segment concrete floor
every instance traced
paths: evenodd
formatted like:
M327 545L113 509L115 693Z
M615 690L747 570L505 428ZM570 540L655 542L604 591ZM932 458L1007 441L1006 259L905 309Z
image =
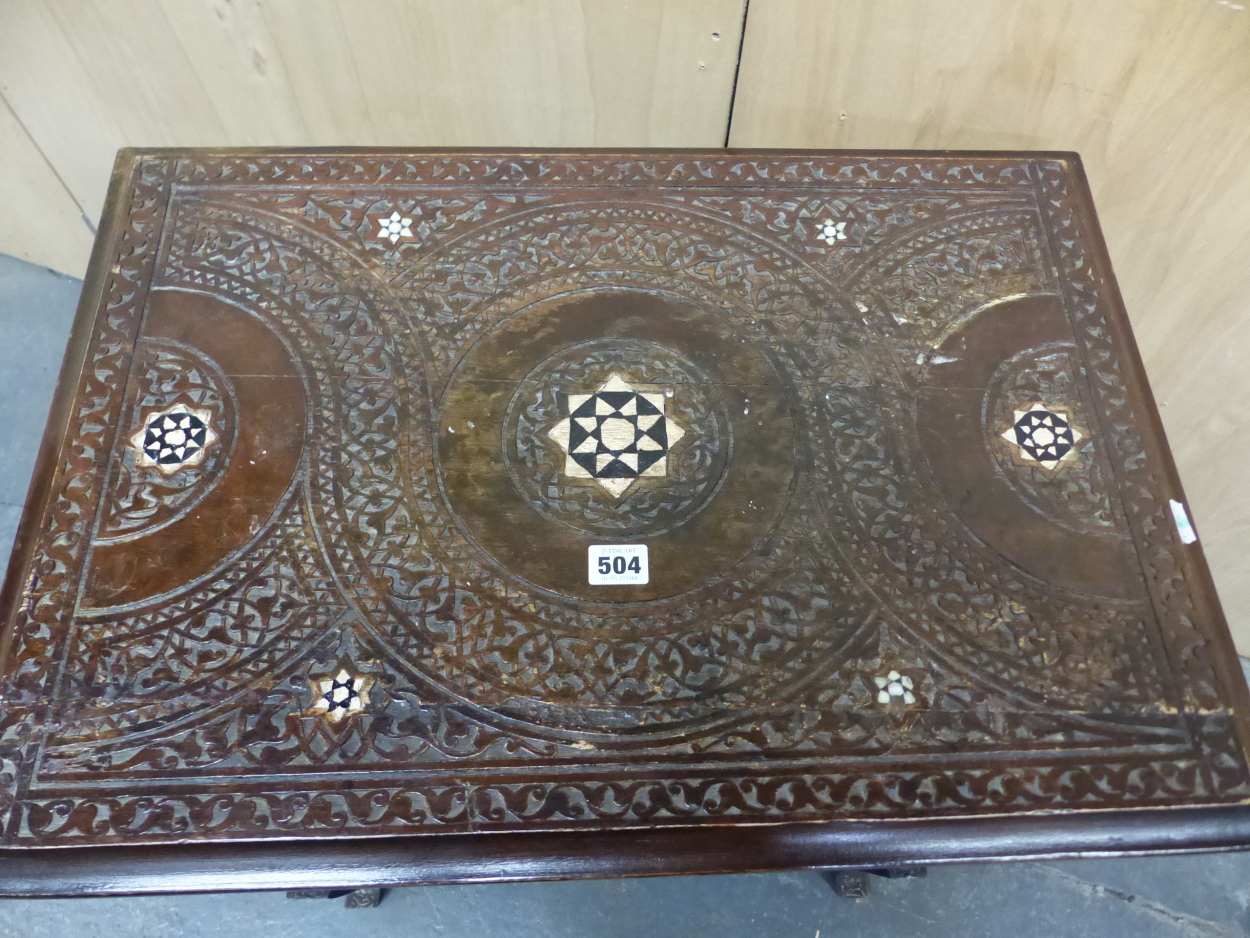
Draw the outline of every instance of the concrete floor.
M139 938L345 935L355 928L375 936L432 936L486 938L614 938L620 936L715 938L940 936L944 938L1055 938L1072 935L1138 938L1239 936L1250 934L1250 858L1248 854L935 867L921 880L872 880L872 894L864 900L837 899L818 873L415 888L390 891L380 908L346 911L341 900L287 900L282 894L0 901L0 938ZM80 288L79 281L0 255L0 534L0 565L7 561Z

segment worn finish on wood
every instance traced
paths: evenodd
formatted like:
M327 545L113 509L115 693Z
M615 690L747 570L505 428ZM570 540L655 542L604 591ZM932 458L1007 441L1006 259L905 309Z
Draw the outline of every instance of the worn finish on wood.
M1242 652L1250 655L1250 581L1246 546L1250 520L1250 383L1245 380L1245 350L1250 340L1245 298L1250 292L1250 125L1250 8L1232 0L838 0L752 0L734 110L731 144L738 147L1011 148L1076 150L1085 163L1136 334L1233 633Z
M871 869L906 864L913 869L939 855L948 863L998 859L1056 859L1112 853L1134 855L1242 849L1250 842L1250 810L1223 808L1077 813L1021 817L861 823L857 821L744 826L518 834L281 841L241 845L234 843L44 850L0 850L0 894L11 896L99 895L309 889L339 890L420 884L470 883L838 868Z
M1207 848L1242 824L1250 788L1242 742L1246 691L1197 545L1181 543L1168 502L1183 501L1113 283L1079 164L1067 154L379 153L157 151L123 153L37 481L5 587L5 863L26 870L20 847L93 845L102 865L123 845L312 838L469 834L465 839L417 838L413 850L467 850L439 879L489 843L502 878L526 876L537 845L599 830L580 849L610 867L630 828L671 828L669 850L706 828L708 845L756 851L747 867L861 865L1103 849L1119 824L1134 826L1133 850ZM646 545L652 574L639 583L602 586L588 580L587 551L598 544ZM831 836L798 858L800 834L871 819L881 845ZM988 820L981 842L946 841L918 823ZM673 872L657 852L620 872ZM539 840L482 839L480 833L526 832ZM709 854L686 870L733 868ZM304 888L393 883L347 878Z

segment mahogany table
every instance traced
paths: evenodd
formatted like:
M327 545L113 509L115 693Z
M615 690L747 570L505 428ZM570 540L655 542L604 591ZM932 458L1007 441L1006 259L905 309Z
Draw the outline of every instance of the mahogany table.
M263 151L131 150L121 152L3 596L0 892L14 896L267 888L322 889L435 882L912 864L977 859L1229 849L1250 845L1247 693L1135 349L1077 156L1063 153Z

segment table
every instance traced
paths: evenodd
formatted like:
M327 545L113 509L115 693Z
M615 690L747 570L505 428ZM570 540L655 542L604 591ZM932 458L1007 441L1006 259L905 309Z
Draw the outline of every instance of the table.
M256 888L323 889L433 882L910 864L978 859L1239 848L1250 842L1246 691L1116 287L1078 156L1067 153L184 150L122 150L4 592L1 892L52 895Z

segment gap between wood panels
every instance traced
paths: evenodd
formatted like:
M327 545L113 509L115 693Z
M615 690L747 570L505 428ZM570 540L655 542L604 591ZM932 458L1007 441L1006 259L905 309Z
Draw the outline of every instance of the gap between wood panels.
M96 227L91 221L79 201L35 138L26 126L21 117L12 106L5 95L0 91L0 99L19 127L22 132L79 211L80 217L94 238L96 231Z
M739 37L739 42L730 99L723 147L728 148L730 142L738 83L745 41L750 4L750 0L744 0L743 11Z

